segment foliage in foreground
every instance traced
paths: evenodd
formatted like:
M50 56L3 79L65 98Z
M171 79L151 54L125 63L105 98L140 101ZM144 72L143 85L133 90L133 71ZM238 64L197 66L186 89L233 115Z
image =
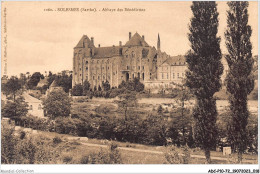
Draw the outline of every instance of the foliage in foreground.
M71 105L71 101L68 95L62 90L55 90L51 92L43 102L44 110L48 116L50 116L53 118L60 116L69 116L70 112Z
M247 106L247 96L251 93L254 87L253 65L254 61L252 55L252 45L250 39L252 32L251 28L248 24L248 7L249 3L245 1L238 1L234 2L228 2L229 9L227 12L227 29L225 33L226 43L227 48L229 53L225 56L230 70L226 78L226 85L229 95L230 111L231 109L232 120L230 128L230 134L232 138L233 143L238 151L238 162L242 162L242 155L243 151L247 148L248 137L247 136L247 125L249 113Z
M61 152L62 149L53 148L47 139L43 137L31 137L24 132L14 132L14 126L7 123L2 122L1 125L1 163L4 164L52 164L58 162L56 161L55 161Z
M210 1L193 1L191 8L193 15L191 19L191 23L189 28L190 32L188 37L191 44L191 50L187 53L186 58L188 65L188 70L186 74L187 80L186 84L189 87L196 98L196 104L193 111L193 114L195 121L195 138L197 142L204 151L208 163L211 163L210 154L210 149L215 147L217 135L216 118L217 118L216 101L213 95L221 88L220 77L223 71L223 66L221 62L220 37L217 36L218 28L218 15L216 2Z
M186 146L182 147L180 152L179 150L178 152L178 149L174 146L168 146L166 152L164 154L166 161L166 163L171 164L190 164L191 160L191 157L189 148Z
M115 144L111 144L108 150L101 149L101 151L97 153L92 153L88 155L82 157L80 161L81 164L122 164L122 159L120 154L117 148L117 145Z

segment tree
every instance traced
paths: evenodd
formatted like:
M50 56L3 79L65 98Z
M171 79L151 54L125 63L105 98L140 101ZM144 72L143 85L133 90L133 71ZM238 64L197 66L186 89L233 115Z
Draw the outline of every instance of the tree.
M48 116L52 117L50 118L55 118L59 116L69 116L71 107L71 101L68 95L62 90L54 90L56 91L52 91L43 102L44 110Z
M126 90L123 94L119 95L119 97L121 100L119 102L119 106L124 109L125 122L127 119L127 112L129 107L131 107L136 106L137 102L136 93L128 90Z
M134 87L135 91L140 92L144 90L144 85L140 82L139 78L134 78L133 83L134 81Z
M89 91L91 86L91 85L88 80L85 80L83 84L83 89L84 93L85 91Z
M72 89L71 93L72 93L73 96L82 96L83 94L83 86L80 84L76 84Z
M22 87L22 86L18 78L13 76L6 82L8 83L2 84L2 89L4 94L7 95L12 95L13 101L14 102L16 101L16 97L17 93Z
M243 151L247 148L247 130L246 128L248 121L249 112L247 106L247 95L250 94L254 87L254 78L252 73L253 65L254 60L253 60L251 51L252 47L250 39L252 32L251 28L248 24L248 2L244 1L236 1L232 2L228 2L229 9L227 12L227 29L225 33L226 45L229 53L225 56L230 70L226 78L226 85L229 96L230 107L232 118L231 130L230 134L231 134L232 141L237 148L238 152L238 162L241 163L242 161L242 155Z
M23 97L18 98L16 101L12 102L14 101L7 101L7 102L2 109L2 115L3 117L14 118L14 119L22 116L26 116L26 115L28 112L28 104L25 102Z
M104 91L106 91L110 90L110 85L108 81L104 82L102 84Z
M138 78L134 78L133 80L126 81L128 82L122 81L122 82L119 86L118 88L124 88L128 90L133 91L140 92L144 90L144 85L140 82Z
M192 96L191 97L191 93L187 87L186 88L185 81L187 79L183 79L183 83L181 84L173 83L178 91L176 97L175 95L176 101L179 106L176 110L173 117L174 119L173 123L175 128L176 128L182 132L182 141L183 145L187 145L188 137L186 136L187 132L189 137L190 133L189 131L190 131L192 126L191 124L192 122L190 116L190 110L185 107L185 102L189 101Z
M100 85L98 87L98 91L102 91L102 89Z
M215 92L219 91L221 86L220 77L223 71L223 66L221 62L220 38L216 36L218 29L218 15L216 2L212 1L206 1L204 2L196 1L192 3L191 9L193 14L189 28L190 32L188 36L191 45L191 49L185 57L188 64L188 70L186 73L187 80L185 84L189 87L196 98L196 103L193 112L193 116L195 119L195 138L198 143L205 153L207 163L211 163L210 154L210 149L215 148L217 133L216 120L217 114L216 105L216 101L213 96Z
M48 84L48 88L50 86L52 82L56 79L56 74L54 74L50 71L49 70L48 80L47 78Z
M37 85L40 80L40 79L44 79L44 76L39 72L35 72L30 78L28 82L28 85L29 89L32 89L37 86Z
M61 76L56 76L55 79L58 85L59 86L63 87L63 88L66 93L70 92L69 91L72 87L72 75L69 76L63 73Z

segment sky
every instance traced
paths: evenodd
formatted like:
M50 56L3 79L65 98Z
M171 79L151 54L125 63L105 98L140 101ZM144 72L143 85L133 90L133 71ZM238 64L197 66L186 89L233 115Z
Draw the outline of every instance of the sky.
M147 43L151 46L156 46L157 42L158 33L160 34L161 46L161 50L172 56L183 55L190 49L190 45L187 36L189 32L188 27L192 13L190 7L192 2L173 2L94 2L14 2L2 2L2 26L6 25L6 33L2 30L2 38L5 33L7 35L6 44L7 75L9 76L29 72L39 72L43 73L46 71L59 72L63 70L72 70L73 50L83 35L94 38L95 45L107 46L118 45L120 40L124 45L128 40L128 33L132 31L132 35L136 32L144 36ZM253 32L251 37L251 41L253 46L253 55L258 54L258 15L257 2L250 1L249 6L249 25L251 25ZM218 34L221 38L221 45L222 53L226 53L224 34L226 27L226 12L228 7L225 1L217 2L219 15L219 30ZM85 8L83 9L95 8L97 12L89 11L58 11L58 8ZM143 9L146 11L117 11L118 8L132 8ZM2 39L2 65L1 67L3 76L3 56L4 52L3 48L3 44L4 39ZM116 11L103 11L103 8L116 9ZM6 8L5 14L7 18L3 18L4 8ZM54 11L46 11L46 9L51 9Z

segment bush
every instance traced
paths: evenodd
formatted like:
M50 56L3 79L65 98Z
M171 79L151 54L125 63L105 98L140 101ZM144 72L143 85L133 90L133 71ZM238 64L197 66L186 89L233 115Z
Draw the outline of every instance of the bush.
M186 146L182 148L182 149L178 151L178 149L174 146L169 146L168 145L167 150L164 155L165 155L166 163L171 164L187 164L191 163L191 159L190 152L189 148Z
M9 101L7 101L7 102L4 106L1 111L2 112L2 116L5 117L12 118L24 116L28 113L28 104L24 102L24 99L20 99L22 100L16 100L15 102Z
M19 139L19 137L14 134L14 126L7 123L2 122L1 125L1 144L2 142L1 151L1 163L4 164L39 164L56 163L56 160L58 156L59 156L61 152L55 149L50 150L50 142L43 137L36 137L34 138L25 136L23 139Z
M62 139L61 138L56 136L56 137L53 138L53 142L54 144L58 144L62 142Z
M118 150L117 149L117 145L113 144L111 144L109 150L104 151L102 148L101 151L97 153L92 153L86 156L83 156L80 161L81 164L122 164L122 161L121 156Z
M63 163L67 164L71 162L73 158L74 157L69 156L65 156L63 159Z
M60 116L69 116L71 107L71 101L68 95L62 90L54 90L56 91L52 91L43 102L45 113L46 111L47 115L52 117L53 118Z
M77 84L72 88L71 93L73 96L82 96L83 94L83 86L81 84Z

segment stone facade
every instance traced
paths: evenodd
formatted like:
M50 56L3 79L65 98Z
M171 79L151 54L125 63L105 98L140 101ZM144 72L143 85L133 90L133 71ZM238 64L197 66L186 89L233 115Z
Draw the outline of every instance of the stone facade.
M115 46L105 47L95 46L93 37L89 38L88 36L84 35L74 49L73 66L73 74L72 85L83 84L85 80L89 81L92 88L100 86L102 89L102 82L108 81L111 87L118 87L122 81L132 80L134 77L138 77L145 86L146 89L158 89L174 87L176 83L181 83L185 77L185 72L187 69L187 64L184 56L171 56L161 50L160 37L158 33L157 48L149 46L146 42L144 36L141 37L137 32L132 36L130 31L129 35L129 39L123 46L121 41L119 41L119 45ZM224 57L222 60L224 67L224 71L221 78L222 82L223 82L228 71L228 67ZM151 90L155 92L159 90Z
M155 80L157 77L156 69L158 52L155 47L152 47L147 44L143 35L142 37L136 32L132 37L130 32L129 35L129 40L124 46L120 41L118 46L104 47L95 47L94 42L94 38L89 39L85 34L74 49L73 66L73 86L77 84L83 84L86 79L90 82L92 88L98 88L98 86L102 87L102 82L108 81L111 87L117 87L123 81L131 80L135 77L139 78L141 82L143 82L151 80Z

